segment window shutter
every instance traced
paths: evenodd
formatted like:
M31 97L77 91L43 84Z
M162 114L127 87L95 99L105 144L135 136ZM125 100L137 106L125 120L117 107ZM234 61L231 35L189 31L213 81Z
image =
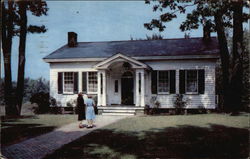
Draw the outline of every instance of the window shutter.
M198 70L198 90L199 94L204 94L205 88L205 70Z
M180 73L179 76L180 74L179 79L179 93L181 94L185 94L185 70L180 70Z
M176 77L176 71L174 70L170 70L170 94L175 94L176 90L176 81L175 83Z
M62 94L63 92L63 78L62 80L63 76L63 72L58 72L58 94Z
M152 71L151 74L151 90L152 94L157 94L157 71Z
M74 72L74 94L78 94L78 72Z
M82 72L82 91L83 93L87 93L87 72Z

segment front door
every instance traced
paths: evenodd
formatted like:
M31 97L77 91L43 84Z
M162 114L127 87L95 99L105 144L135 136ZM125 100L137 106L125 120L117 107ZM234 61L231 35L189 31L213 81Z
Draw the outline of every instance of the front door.
M122 78L121 81L121 103L125 105L133 105L134 103L133 97L134 99L133 92L133 78Z

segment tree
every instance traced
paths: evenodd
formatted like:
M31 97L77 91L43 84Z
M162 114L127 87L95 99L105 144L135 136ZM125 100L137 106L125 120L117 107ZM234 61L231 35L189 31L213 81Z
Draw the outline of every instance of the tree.
M249 7L248 1L238 0L207 0L209 1L197 0L193 1L189 0L180 0L176 1L172 0L159 0L153 7L153 11L159 11L163 12L165 8L168 9L168 12L161 14L159 19L152 19L151 22L143 24L145 27L150 30L157 28L161 31L164 31L167 27L163 24L172 20L177 17L177 13L185 14L188 7L192 7L193 11L187 14L186 19L180 26L180 29L183 31L194 29L198 29L200 25L203 26L204 33L216 31L218 39L219 44L221 64L223 81L223 97L224 105L231 109L229 111L235 111L236 105L241 105L241 99L242 77L242 55L245 50L243 43L243 30L242 23L249 19L249 14L243 12L243 7ZM229 50L225 32L225 28L233 28L233 49L232 58ZM151 2L147 0L145 1L148 5ZM236 91L232 89L238 89Z
M19 11L18 11L20 18L19 20L20 28L19 52L18 71L18 76L16 93L17 101L18 114L20 115L22 105L23 101L24 91L24 83L25 63L25 57L26 39L27 33L28 31L32 33L44 33L46 30L44 26L27 26L27 10L31 10L32 14L36 16L47 15L48 8L46 3L40 0L35 0L37 1L21 1L17 2L19 7Z
M139 39L131 37L130 38L131 41L138 40L162 40L163 38L164 37L160 34L155 34L155 32L152 36L148 35L147 34L145 39L143 38L137 38Z
M38 33L45 32L46 30L44 25L40 26L32 26L34 25L27 26L27 10L31 11L33 15L37 16L46 15L48 10L46 2L40 0L28 1L15 1L9 0L8 2L4 1L1 1L2 17L3 26L2 29L2 46L4 58L5 78L5 95L6 115L20 115L22 103L23 96L24 82L25 58L25 52L26 38L27 32L34 33ZM16 94L17 98L14 98L12 85L11 70L11 57L12 37L15 36L20 36L19 51L18 76ZM15 101L12 99L16 99Z
M4 78L5 76L4 81L5 85L4 90L4 97L6 108L5 106L6 111L6 115L10 115L17 114L17 112L14 104L12 99L12 84L11 65L11 55L12 39L14 35L14 22L16 18L16 12L15 14L16 7L13 1L10 0L6 2L1 0L2 23L2 46L4 62Z

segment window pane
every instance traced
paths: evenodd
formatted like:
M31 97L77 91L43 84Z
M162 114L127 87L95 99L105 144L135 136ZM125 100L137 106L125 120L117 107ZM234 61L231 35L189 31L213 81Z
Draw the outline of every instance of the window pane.
M97 72L88 72L88 92L97 92Z
M169 92L169 71L159 71L158 74L159 72L158 77L159 77L158 82L159 80L158 85L158 92Z
M74 84L73 77L73 72L64 72L64 92L73 92L73 87L74 89L73 84Z
M186 75L187 79L186 80L187 84L186 89L187 92L197 92L198 88L197 90L198 86L197 88L198 84L197 77L197 70L187 70L186 73L187 73Z

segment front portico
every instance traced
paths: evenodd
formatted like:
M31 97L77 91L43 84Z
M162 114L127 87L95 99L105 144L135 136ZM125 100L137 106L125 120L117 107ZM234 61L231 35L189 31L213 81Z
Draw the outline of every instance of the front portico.
M108 58L101 62L97 63L94 67L98 72L97 73L98 85L97 89L98 89L97 93L98 101L97 106L119 105L134 105L138 107L145 107L145 78L150 67L145 64L130 57L124 55L120 53L115 55Z

